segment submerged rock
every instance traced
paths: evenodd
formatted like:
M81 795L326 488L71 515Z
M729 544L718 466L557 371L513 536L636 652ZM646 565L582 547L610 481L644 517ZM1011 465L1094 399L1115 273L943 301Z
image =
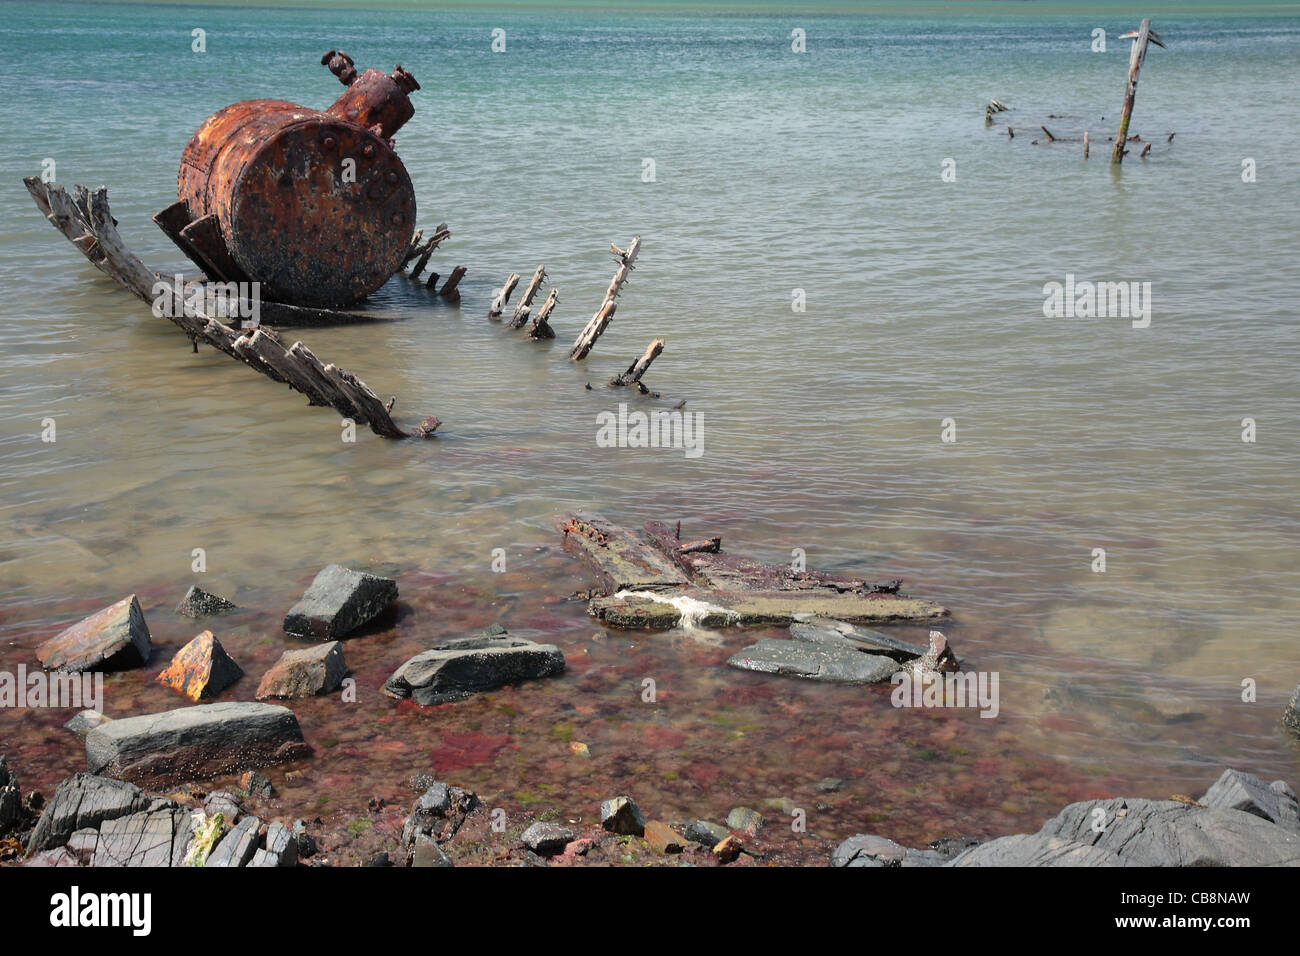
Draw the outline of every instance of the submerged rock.
M704 820L696 820L688 825L683 833L687 840L706 846L713 847L728 837L730 832L727 828Z
M214 699L220 692L243 676L243 670L232 660L212 631L204 631L180 649L167 667L157 676L157 681L196 702L202 699Z
M609 800L603 801L600 808L602 827L607 831L621 835L643 836L646 824L646 819L635 802L629 796L620 796Z
M245 771L240 780L240 786L248 795L269 798L275 795L274 787L268 778L255 771Z
M79 737L84 738L89 731L112 719L91 708L79 712L63 725L65 729L70 730Z
M535 822L521 834L521 839L529 849L541 855L552 855L563 852L566 845L574 839L574 832L567 828L553 823Z
M274 665L263 675L256 694L257 699L308 697L335 691L340 685L348 672L339 641L331 641L319 646L297 650L286 651Z
M740 830L752 836L758 832L766 823L765 818L754 809L747 807L738 807L731 810L726 819L727 826L732 830Z
M46 669L73 673L90 670L112 671L144 666L148 661L152 648L149 630L136 596L132 595L88 617L41 644L36 651L37 658Z
M284 632L297 637L321 640L333 640L344 636L378 616L399 596L396 580L355 571L333 563L320 571L299 602L290 609L283 622Z
M728 665L747 670L819 681L857 684L887 681L899 668L898 662L888 656L865 653L853 647L829 643L764 638L738 652L726 661Z
M949 857L934 849L918 850L904 847L884 837L867 834L859 834L845 840L833 851L831 866L856 868L867 867L910 867L942 865Z
M383 685L383 693L398 699L410 698L420 705L440 704L462 699L476 693L524 680L542 678L563 672L565 665L564 657L557 647L508 636L503 628L495 626L479 636L444 642L409 659Z
M256 768L304 756L309 753L294 713L282 706L259 703L243 702L198 705L152 714L114 720L90 731L85 738L88 771L136 781L202 779L249 768Z
M206 616L213 616L226 613L237 609L237 605L221 597L206 591L196 586L192 585L176 608L176 613L194 619Z
M1284 712L1282 720L1283 724L1298 736L1300 736L1300 685L1297 685Z

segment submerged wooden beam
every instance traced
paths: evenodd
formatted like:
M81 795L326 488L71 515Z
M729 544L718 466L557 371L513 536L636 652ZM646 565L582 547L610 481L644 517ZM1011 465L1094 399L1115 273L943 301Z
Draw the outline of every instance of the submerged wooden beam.
M268 377L306 396L310 405L328 406L385 438L430 437L441 422L430 416L409 432L399 427L389 415L388 407L356 375L331 365L323 366L301 341L286 349L271 327L237 330L208 315L190 297L196 286L192 283L180 290L144 265L122 242L108 204L105 187L91 191L77 185L72 196L62 187L41 182L36 176L23 180L38 207L97 267L143 301L151 305L156 315L170 319L195 343L203 341Z
M547 275L544 265L539 265L535 271L522 297L516 307L508 326L514 329L521 328L527 321L529 317L533 300L540 289Z
M611 379L609 385L616 387L623 387L635 384L643 394L649 391L641 381L642 377L649 368L651 364L662 352L665 346L665 339L655 339L649 345L641 357L633 361L625 372Z
M589 601L588 613L612 627L670 628L686 623L712 627L754 625L786 626L810 617L871 624L908 621L936 621L948 616L948 611L936 603L899 594L897 581L874 585L861 578L798 570L723 552L718 537L683 543L675 529L653 521L640 530L621 527L596 514L585 512L564 516L559 523L566 548L584 558L607 592Z
M555 333L549 324L549 318L558 300L558 290L552 288L547 298L532 320L528 330L528 337L532 340L543 340L555 338Z

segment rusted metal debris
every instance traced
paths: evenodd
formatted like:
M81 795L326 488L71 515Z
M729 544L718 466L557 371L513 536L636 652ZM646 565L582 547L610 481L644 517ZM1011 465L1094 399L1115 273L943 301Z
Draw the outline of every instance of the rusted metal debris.
M741 625L787 626L810 616L863 624L936 621L949 615L939 604L899 594L900 581L873 583L861 578L798 570L723 552L720 539L681 541L678 530L656 521L639 530L620 527L598 515L580 512L563 516L558 523L566 549L581 556L594 571L606 593L590 599L587 612L609 626L625 628L672 628L685 622L712 628Z
M348 88L324 113L283 100L257 99L231 104L206 119L186 146L179 169L177 202L153 217L160 227L209 278L223 282L258 282L264 300L322 308L351 306L379 288L404 265L415 225L416 202L409 174L393 149L392 137L415 112L408 95L420 86L399 64L390 76L372 68L359 75L347 54L331 49L322 60Z
M306 395L312 405L332 407L342 415L386 438L431 437L440 422L431 416L409 431L399 427L390 416L392 401L387 406L358 377L334 365L323 363L300 341L285 349L275 332L267 326L236 330L204 312L203 283L188 282L177 291L171 281L148 269L140 259L127 250L116 230L104 186L92 191L77 185L72 196L62 187L29 176L23 181L41 211L98 269L144 301L152 304L156 314L169 318L197 344L200 340L239 360L268 377Z

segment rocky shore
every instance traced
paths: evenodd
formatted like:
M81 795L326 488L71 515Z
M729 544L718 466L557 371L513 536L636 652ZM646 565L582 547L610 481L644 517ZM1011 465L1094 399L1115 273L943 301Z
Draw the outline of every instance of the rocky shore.
M83 739L86 770L59 782L48 802L38 792L23 792L7 761L0 755L0 862L39 866L273 866L358 864L385 866L645 864L653 865L1010 866L1169 866L1300 865L1300 810L1290 785L1229 769L1198 799L1109 798L1071 803L1035 832L985 839L944 836L922 847L907 847L874 830L836 835L810 833L791 799L755 799L718 819L642 810L631 794L613 794L568 818L534 798L508 813L432 766L409 779L410 807L374 796L367 815L349 822L346 841L311 815L282 815L276 788L303 770L277 771L283 763L309 764L315 748L290 705L296 700L352 692L344 644L367 638L369 625L390 613L399 591L393 579L330 564L282 619L284 633L305 646L288 648L260 677L254 701L220 701L221 694L247 675L209 628L181 646L155 680L187 703L172 709L126 716L84 710L66 724L70 740ZM901 672L928 679L959 672L962 666L941 633L931 630L929 646L913 644L862 626L791 609L786 639L763 637L724 660L732 668L770 676L771 680L856 685L885 682ZM480 634L438 639L391 670L381 689L399 707L447 707L488 691L564 675L567 662L559 647L516 636L494 624ZM49 669L71 673L131 670L148 666L154 646L137 596L130 595L41 643L36 656ZM748 563L719 564L713 538L676 555L682 568L705 567L718 574L758 574ZM186 619L210 619L239 609L225 598L192 587L175 611ZM1300 734L1299 687L1281 720ZM683 622L700 609L677 596L671 606ZM791 818L800 837L800 854L790 852ZM827 778L815 788L829 795L843 782ZM587 757L586 743L570 741L571 754ZM864 585L863 594L874 602L887 599ZM655 573L677 575L678 568L656 565ZM961 820L952 820L948 833L961 833ZM600 560L624 568L603 552Z

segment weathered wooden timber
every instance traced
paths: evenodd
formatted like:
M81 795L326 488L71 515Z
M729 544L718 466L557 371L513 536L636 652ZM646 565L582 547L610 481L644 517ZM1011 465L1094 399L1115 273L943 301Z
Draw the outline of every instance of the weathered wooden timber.
M1164 48L1165 46L1158 34L1151 30L1150 19L1145 17L1137 31L1123 34L1118 38L1133 38L1133 43L1131 48L1130 63L1119 127L1116 135L1112 153L1112 164L1121 164L1126 151L1125 144L1128 139L1128 130L1135 102L1139 71L1145 57L1149 42ZM1142 155L1146 155L1145 149Z
M575 361L584 359L594 346L596 341L611 321L616 309L615 301L634 266L641 244L641 237L637 235L625 251L611 243L610 250L619 266L608 288L601 306L579 335L570 351L570 358Z
M460 299L460 293L458 289L458 285L468 270L463 264L454 268L441 289L437 293L451 302L458 302Z
M554 339L556 334L549 324L550 315L558 301L558 291L553 287L539 310L532 318L528 331L528 338L536 341Z
M204 283L188 282L178 291L174 283L147 268L141 260L127 250L118 233L104 186L91 191L76 185L71 196L65 188L29 176L23 181L41 211L99 270L152 307L156 316L167 318L184 331L194 343L204 342L307 397L310 405L328 406L385 438L431 437L441 422L431 416L409 431L398 426L390 416L391 403L386 406L370 388L353 374L334 365L322 363L301 341L286 348L273 329L265 325L244 329L234 329L206 313L202 307ZM259 308L278 315L280 309L304 310L285 305L262 302Z
M496 319L501 316L515 287L521 279L520 273L511 272L505 283L497 292L489 308L488 319Z
M685 623L714 628L739 625L788 626L809 616L863 624L940 620L949 614L941 605L899 594L899 580L872 584L862 578L829 574L762 562L723 552L720 539L681 541L678 530L654 521L639 529L624 528L590 512L564 515L558 523L566 548L582 557L596 575L605 593L589 600L588 613L609 626L625 628L670 628Z
M533 300L540 289L547 276L544 265L539 265L535 271L522 297L516 307L507 327L514 329L522 328L527 321L531 312L531 307Z
M625 372L612 378L609 383L611 387L622 387L635 385L643 395L650 390L642 383L641 379L652 363L662 352L665 346L665 339L655 339L648 346L643 355L633 361Z

